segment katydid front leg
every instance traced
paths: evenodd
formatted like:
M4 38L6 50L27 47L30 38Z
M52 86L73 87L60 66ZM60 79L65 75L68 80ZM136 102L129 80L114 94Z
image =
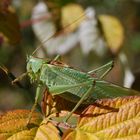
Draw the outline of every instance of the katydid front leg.
M28 72L24 73L12 81L12 84L16 84L14 83L21 81L26 75L27 77Z
M60 57L60 55L58 55L51 61L57 61Z
M32 106L31 111L28 118L27 122L27 126L30 122L32 117L33 112L34 112L38 102L39 96L41 92L41 84L39 84L36 90L36 93L34 105Z
M0 64L0 69L2 69L13 82L16 78L13 74L14 73L9 72L9 70L2 64ZM16 83L17 87L18 85L19 87L24 89L24 87L25 86L21 85L21 83L17 81Z

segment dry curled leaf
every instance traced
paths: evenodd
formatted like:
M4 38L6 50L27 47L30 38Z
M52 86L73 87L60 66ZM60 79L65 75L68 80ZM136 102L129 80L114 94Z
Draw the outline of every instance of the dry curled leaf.
M56 96L52 96L49 92L47 88L46 88L43 94L43 97L41 105L42 112L43 112L45 116L48 116L54 113L56 113L60 115L61 117L61 113L64 114L60 111L64 110L62 111L70 111L75 107L76 103L72 102L61 97L57 95ZM83 104L74 112L77 114L81 114L81 112L89 105L85 105Z
M70 139L77 140L105 140L139 140L140 138L140 97L136 96L132 96L128 97L118 98L112 99L107 99L101 100L90 106L84 111L80 120L76 128L76 129L71 130L73 129L67 131L65 135L63 137L64 140L72 140Z
M27 126L27 121L29 116L29 112L31 111L25 110L17 110L13 111L10 111L0 116L0 139L3 140L19 140L23 139L30 140L49 140L53 139L54 140L60 140L58 131L52 123L43 121L42 123L42 118L41 114L37 113L33 113L32 116L30 123Z

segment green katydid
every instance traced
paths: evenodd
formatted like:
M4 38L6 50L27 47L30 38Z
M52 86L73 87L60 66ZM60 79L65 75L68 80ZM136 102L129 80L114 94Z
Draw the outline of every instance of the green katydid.
M46 60L32 56L27 57L27 73L20 76L21 78L19 78L15 79L14 82L18 81L24 76L27 74L30 78L32 82L36 82L38 86L37 85L36 93L35 102L31 110L31 114L30 112L29 117L28 124L32 116L32 113L35 109L41 90L42 86L47 86L47 87L49 91L53 96L57 95L69 101L75 102L76 104L75 106L67 117L66 117L65 121L66 123L71 116L74 111L82 104L90 104L94 102L98 99L107 98L112 98L124 96L135 95L140 95L140 93L136 91L118 86L105 81L103 79L109 72L113 67L113 61L110 62L94 70L87 72L87 73L76 70L72 68L67 65L57 61L59 56L57 56L54 60L50 61L51 60ZM91 75L102 70L104 70L104 68L107 69L100 77L94 77ZM52 38L55 34L48 38L45 42ZM75 23L79 18L83 17L83 15L74 21L72 24ZM38 48L32 53L34 54L37 50Z
M30 121L32 114L32 113L35 109L36 104L37 104L41 89L42 86L47 86L47 87L49 91L53 96L57 95L69 101L71 101L77 103L70 113L66 118L65 123L69 119L73 112L82 104L90 104L94 102L98 99L107 98L112 98L124 96L136 95L140 95L140 93L134 90L129 89L118 86L102 80L107 73L112 69L113 65L113 61L110 62L102 66L101 67L86 73L84 72L79 71L72 68L67 65L63 64L55 59L51 61L47 60L46 60L32 56L29 56L27 62L27 73L30 78L32 82L37 82L38 86L36 92L35 102L32 108L31 112L29 116L29 121ZM107 69L99 78L93 77L92 73L93 74L104 69L108 68Z

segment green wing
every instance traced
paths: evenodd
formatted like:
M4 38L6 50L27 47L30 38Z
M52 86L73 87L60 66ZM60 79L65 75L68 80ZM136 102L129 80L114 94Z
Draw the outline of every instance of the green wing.
M97 80L96 83L95 91L94 92L93 91L92 98L96 99L109 98L113 98L125 96L131 96L136 95L140 96L140 92L136 91L135 90L122 87L118 86L108 82L104 81Z
M88 89L92 86L93 82L93 80L90 75L86 74L86 73L75 70L70 68L59 66L52 65L46 64L44 64L41 71L40 79L44 84L48 86L50 92L54 95L57 95L64 96L62 97L71 101L77 102L83 95L83 94L87 92ZM63 93L66 92L68 93Z

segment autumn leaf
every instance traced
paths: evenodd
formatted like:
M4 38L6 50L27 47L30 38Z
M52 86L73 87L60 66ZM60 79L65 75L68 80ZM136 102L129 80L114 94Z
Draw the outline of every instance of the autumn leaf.
M49 123L44 121L42 124L42 126L41 124L36 133L36 135L34 139L35 140L60 140L59 132L55 126L51 123L49 121Z
M76 103L72 102L61 97L57 95L53 96L52 96L51 92L50 94L47 88L46 88L43 94L43 98L41 103L41 107L42 111L46 117L47 116L48 116L52 114L57 112L58 114L59 112L59 116L64 116L66 115L62 115L63 113L61 115L62 110L65 111L67 111L67 114L75 107ZM75 112L77 115L80 114L81 114L81 112L89 105L82 104Z
M61 19L62 27L66 29L65 30L65 32L73 32L77 27L78 29L78 27L83 20L85 19L84 10L81 6L77 4L72 3L67 5L63 7L62 6L61 13ZM66 28L64 27L68 27Z
M140 139L140 97L134 96L130 96L128 97L119 98L111 99L107 99L101 100L90 106L84 111L80 120L76 128L74 129L70 129L64 134L63 139L66 140L86 140L136 140Z
M118 53L118 52L122 46L124 39L124 30L122 25L120 21L116 17L108 15L99 15L98 18L101 24L104 35L107 42L107 44L110 49L114 54Z
M23 139L30 140L60 140L58 131L56 128L53 124L44 120L42 122L42 117L40 113L33 113L30 123L27 126L27 122L29 114L30 111L26 110L16 110L14 111L10 111L0 116L0 139L3 140L19 140Z

